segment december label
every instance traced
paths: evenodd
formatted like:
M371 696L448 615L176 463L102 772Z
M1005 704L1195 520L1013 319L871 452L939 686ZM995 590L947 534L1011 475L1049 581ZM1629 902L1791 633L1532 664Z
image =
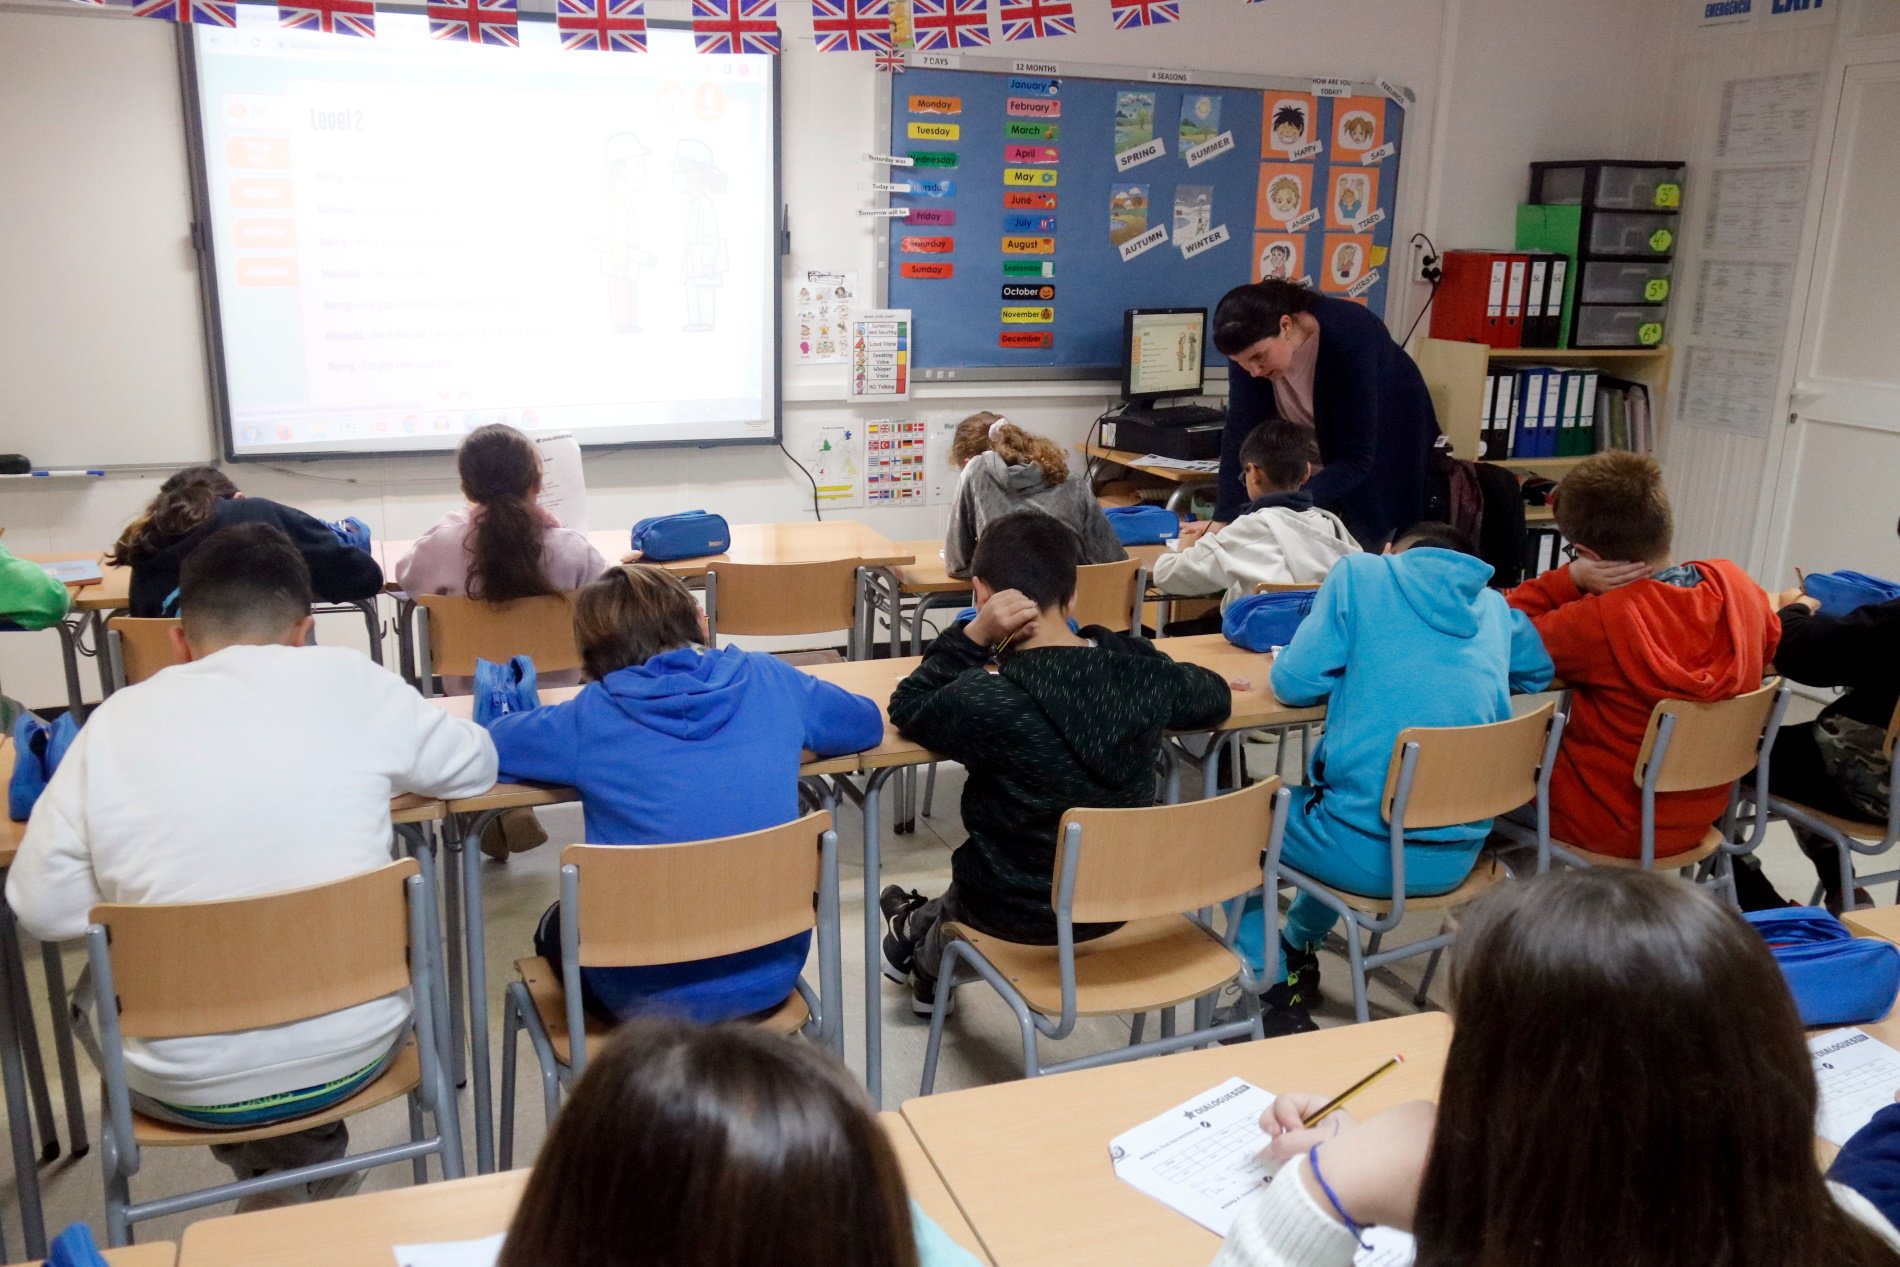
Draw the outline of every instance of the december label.
M1011 349L1035 349L1053 347L1053 333L1049 331L1001 331L999 335L998 344L1000 348Z

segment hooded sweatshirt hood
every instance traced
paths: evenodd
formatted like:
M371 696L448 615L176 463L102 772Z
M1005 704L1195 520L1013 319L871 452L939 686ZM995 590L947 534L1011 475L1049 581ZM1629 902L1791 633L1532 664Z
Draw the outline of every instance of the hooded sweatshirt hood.
M711 652L697 647L679 647L640 663L607 675L600 683L616 706L630 720L674 739L703 740L718 734L736 715L749 685L748 658L735 647Z
M1010 464L992 450L971 459L962 470L945 543L945 565L951 577L967 578L977 539L992 520L1022 510L1040 511L1067 525L1076 535L1080 546L1080 563L1091 564L1119 561L1128 557L1081 471L1071 470L1067 478L1051 484L1042 468L1034 463Z
M1624 671L1636 690L1660 698L1671 696L1699 700L1724 700L1759 686L1764 668L1761 606L1753 601L1741 601L1741 585L1758 594L1755 582L1724 560L1696 564L1702 582L1687 588L1646 581L1628 585L1603 596L1606 622L1614 617L1622 626L1620 657Z
M1050 487L1046 475L1040 466L1034 463L1009 464L993 452L981 456L985 463L982 474L1016 496L1026 497Z
M1480 629L1481 613L1477 600L1494 575L1494 568L1480 559L1456 551L1432 547L1416 547L1390 557L1392 583L1401 597L1422 622L1441 634L1463 639L1474 638Z

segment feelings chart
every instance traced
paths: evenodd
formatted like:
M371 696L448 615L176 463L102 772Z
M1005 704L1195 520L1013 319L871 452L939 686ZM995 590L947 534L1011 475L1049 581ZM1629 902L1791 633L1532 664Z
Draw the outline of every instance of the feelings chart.
M1243 282L1278 276L1384 312L1408 89L1327 78L1285 84L1262 77L1215 82L1198 74L911 53L903 73L890 76L889 155L909 163L875 173L891 203L878 222L888 234L882 273L889 306L915 312L913 371L920 382L1000 369L1022 378L1117 370L1125 308L1214 307L1222 293ZM1222 363L1210 346L1205 365Z

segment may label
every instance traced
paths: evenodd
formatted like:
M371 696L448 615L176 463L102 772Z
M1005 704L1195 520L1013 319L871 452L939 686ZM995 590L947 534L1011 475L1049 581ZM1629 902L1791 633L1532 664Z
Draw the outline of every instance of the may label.
M1052 164L1059 161L1059 151L1056 147L1019 144L1006 144L1004 154L1005 161L1012 163L1043 164Z
M1051 260L1015 260L1005 259L1003 263L1003 275L1007 277L1050 278L1055 277L1055 262Z
M1144 144L1116 154L1116 171L1125 171L1149 161L1163 157L1167 152L1167 140L1162 137L1155 137Z
M1380 270L1372 269L1350 286L1346 293L1351 297L1358 297L1365 294L1378 284L1381 278Z
M1054 123L1044 123L1019 120L1010 120L1005 122L1004 135L1007 140L1039 140L1052 141L1058 139L1059 125Z
M1368 166L1377 164L1396 155L1397 151L1397 143L1389 142L1374 149L1364 152L1360 157L1360 162Z
M1227 242L1230 236L1227 227L1223 224L1180 245L1180 250L1184 259L1191 259L1204 252Z
M1003 221L1003 228L1006 233L1017 234L1053 234L1056 230L1056 216L1030 213L1004 214Z
M960 125L951 123L911 122L907 128L908 138L915 140L938 140L951 141L958 140L960 136Z
M1357 233L1367 233L1387 218L1383 209L1376 209L1369 214L1354 223L1353 230Z
M1343 97L1351 94L1353 81L1347 78L1335 77L1322 77L1311 80L1311 93L1317 97Z
M1306 161L1318 157L1322 152L1323 146L1320 141L1315 140L1299 147L1288 154L1289 161Z
M1322 216L1323 209L1316 207L1288 223L1287 230L1296 233L1310 228L1319 222Z
M1157 225L1144 233L1119 245L1121 259L1126 262L1168 241L1168 231L1165 225Z
M1029 307L1006 307L1001 310L1001 320L1006 324L1051 324L1055 318L1054 308L1046 306L1031 306Z
M900 239L899 250L905 253L930 254L949 254L955 250L955 240L951 237L937 237L907 236Z
M863 161L876 164L900 167L909 167L913 165L913 160L909 157L893 155L883 155L872 153L863 153Z
M957 97L925 95L914 95L909 98L908 104L910 113L927 114L960 114L962 107L961 99Z
M1005 192L1003 199L1004 210L1054 210L1057 206L1057 195L1049 193Z
M1006 284L1001 287L1001 298L1006 301L1034 301L1046 303L1054 300L1056 296L1056 288L1049 284Z
M1192 82L1191 72L1184 70L1160 69L1153 69L1148 72L1148 81L1160 83L1185 84Z
M955 266L952 262L924 261L904 262L900 265L900 275L905 278L919 280L946 280L954 277Z
M911 223L921 226L946 227L954 225L956 218L955 210L944 208L918 208L906 208Z
M1059 100L1046 98L1011 97L1007 99L1006 112L1011 117L1054 119L1059 117L1061 112L1061 104Z
M959 157L956 151L915 151L910 154L910 159L916 167L939 169L955 169L958 165Z
M1053 333L1049 331L1001 331L999 335L998 344L1000 348L1011 349L1029 349L1048 348L1053 346Z
M1235 141L1231 130L1220 134L1201 144L1189 148L1185 153L1186 164L1190 167L1196 167L1234 149Z
M953 197L956 193L956 183L952 180L922 180L914 183L914 192L920 195L935 198Z
M1011 77L1008 86L1008 92L1055 97L1059 91L1059 81L1053 78L1031 78ZM1019 76L1054 76L1059 72L1055 63L1015 62L1012 69Z
M1050 168L1004 168L1003 181L1005 186L1020 187L1028 186L1043 187L1054 187L1058 182L1058 171Z
M1055 251L1055 240L1051 237L1021 236L1003 236L1001 248L1004 254L1049 254Z

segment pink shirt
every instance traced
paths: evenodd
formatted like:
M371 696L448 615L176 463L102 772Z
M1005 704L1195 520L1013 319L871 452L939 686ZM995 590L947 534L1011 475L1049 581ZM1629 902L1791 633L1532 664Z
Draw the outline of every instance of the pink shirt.
M1276 402L1281 417L1308 427L1315 426L1313 407L1314 385L1319 344L1319 332L1316 328L1293 352L1291 362L1286 372L1272 383Z

